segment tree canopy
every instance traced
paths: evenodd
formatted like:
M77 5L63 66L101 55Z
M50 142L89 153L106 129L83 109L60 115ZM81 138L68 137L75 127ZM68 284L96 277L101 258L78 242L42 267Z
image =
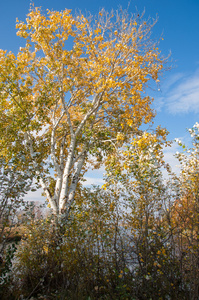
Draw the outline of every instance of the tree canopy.
M10 153L21 151L22 160L35 171L35 176L39 181L55 214L68 214L74 199L79 180L86 170L89 162L96 168L117 148L131 141L132 137L138 133L142 124L150 122L154 116L154 112L151 106L153 99L145 92L151 80L157 82L160 73L163 68L164 61L157 46L150 37L152 29L156 21L144 21L142 16L136 15L129 16L127 12L122 10L109 13L102 9L96 17L86 16L82 14L74 15L67 9L61 12L48 10L45 14L40 9L32 7L24 23L17 21L17 35L27 40L25 46L19 49L17 55L0 49L0 102L1 154L8 157Z

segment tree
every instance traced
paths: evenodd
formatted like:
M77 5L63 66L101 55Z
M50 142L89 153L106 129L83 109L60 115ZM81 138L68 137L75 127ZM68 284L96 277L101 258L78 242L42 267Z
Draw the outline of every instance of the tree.
M70 9L61 12L48 10L46 15L38 8L32 8L27 16L26 22L17 22L18 36L25 38L27 44L19 50L16 56L12 53L1 50L0 55L0 87L1 115L0 124L2 131L6 132L1 141L3 155L9 155L9 151L17 152L19 148L24 153L23 158L32 168L43 189L55 215L63 214L68 215L73 202L79 180L90 163L97 168L115 148L129 142L133 135L137 133L142 124L150 122L154 115L151 105L153 99L146 95L145 91L151 79L157 81L160 72L163 68L164 59L160 57L160 53L156 45L150 39L151 30L156 22L146 22L138 15L128 16L127 11L119 11L108 13L102 9L95 19L82 15L72 16Z
M11 157L13 158L7 161L2 157L0 157L0 295L1 299L7 299L10 295L8 289L11 282L11 273L14 254L16 250L16 244L21 238L21 233L19 233L19 223L17 218L17 214L20 210L22 206L24 207L28 207L28 205L23 199L25 194L30 190L32 185L33 175L23 168L23 162L19 169L18 163L21 157L16 156Z
M183 147L183 152L175 154L180 164L180 174L176 185L177 191L176 199L172 211L172 217L173 227L176 228L175 233L175 239L177 251L181 262L181 272L189 289L190 299L196 299L199 295L199 223L199 124L197 123L189 130L192 140L192 147L189 148L184 145L177 139L179 145Z
M1 156L0 161L0 256L2 256L5 249L5 244L10 235L13 228L17 223L16 216L18 211L24 203L23 198L26 193L31 190L32 180L32 176L29 172L18 168L14 165L14 161L20 158L15 157L7 163L5 161Z
M170 166L164 162L163 148L172 144L166 140L168 132L164 129L159 127L153 132L145 131L134 137L131 143L117 152L117 157L113 154L106 163L107 179L105 186L107 191L112 187L118 194L120 208L123 207L123 224L120 220L120 225L125 229L123 234L126 238L123 248L126 248L127 264L135 275L136 292L137 298L150 299L148 298L159 299L160 295L164 298L178 299L182 295L181 286L182 283L179 265L179 260L175 257L173 249L173 227L169 218L170 208L173 199L172 190L168 185L169 181L164 178L163 167L168 173L168 175L172 175Z

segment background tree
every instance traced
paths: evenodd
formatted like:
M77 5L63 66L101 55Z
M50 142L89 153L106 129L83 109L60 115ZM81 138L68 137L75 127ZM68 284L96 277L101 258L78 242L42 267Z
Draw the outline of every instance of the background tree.
M169 175L171 172L169 165L164 162L163 148L171 144L166 139L168 132L164 129L159 127L154 131L145 131L133 138L131 144L117 152L117 157L111 156L106 164L107 176L106 188L117 186L116 189L119 194L119 199L120 206L123 206L123 220L119 223L123 228L123 234L126 239L124 243L124 252L126 264L135 280L136 290L132 291L138 298L149 299L150 297L156 299L165 298L169 295L172 299L177 299L183 295L180 287L181 281L178 259L173 254L171 228L168 223L167 215L170 207L170 201L173 204L167 182L163 174L163 168Z
M184 145L178 140L179 145L183 147L183 152L176 154L180 164L180 174L176 186L176 198L171 212L172 216L172 222L175 234L174 237L176 245L176 252L179 257L181 267L181 271L185 281L190 289L190 299L196 299L199 294L199 221L199 124L197 123L189 130L192 140L192 146L190 149Z
M23 198L31 188L33 176L29 174L29 172L16 167L16 161L20 158L14 157L9 162L5 162L4 158L0 158L0 255L3 256L6 241L7 241L11 233L13 228L18 222L17 217L17 213L21 208L24 203Z
M11 283L11 279L12 261L14 254L16 250L16 243L22 238L22 233L19 229L19 224L17 215L20 211L22 207L27 207L28 203L23 200L24 197L31 188L32 185L33 175L23 168L23 162L19 167L18 164L21 158L16 155L12 157L9 161L6 161L4 157L0 157L0 295L1 299L8 299L10 296L8 288Z
M81 15L73 16L69 9L61 12L48 10L46 15L38 8L32 8L25 21L17 23L18 35L26 39L26 46L20 49L17 55L1 50L0 59L1 129L8 133L2 139L1 145L5 153L11 150L16 152L20 146L23 150L26 161L31 164L53 210L56 215L63 213L67 215L73 202L79 179L87 168L87 162L92 163L96 168L114 149L113 142L120 138L121 132L123 137L120 142L120 146L129 141L132 136L136 133L142 124L150 122L154 115L151 105L153 100L144 92L150 80L158 81L158 76L163 67L163 60L157 47L150 38L151 30L155 22L146 22L138 15L128 16L127 11L119 11L108 13L103 10L94 18ZM53 174L48 175L49 168L53 168Z

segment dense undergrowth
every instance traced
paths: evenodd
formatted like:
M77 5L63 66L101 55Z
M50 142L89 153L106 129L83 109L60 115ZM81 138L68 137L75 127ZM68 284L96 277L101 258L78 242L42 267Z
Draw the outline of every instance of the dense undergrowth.
M176 226L176 211L167 211L161 218L150 215L146 225L146 215L142 214L132 217L132 213L124 218L121 208L117 206L117 201L113 201L114 192L97 191L83 191L84 202L79 201L79 206L73 209L71 216L67 223L50 217L43 219L30 218L26 224L26 229L22 239L15 248L9 248L0 272L6 276L1 276L1 299L103 299L196 299L199 278L197 266L198 252L198 246L195 239L190 245L183 232L183 227Z
M2 259L0 269L0 296L2 300L36 299L91 300L98 299L145 300L172 299L196 300L199 296L199 175L198 167L199 139L199 124L190 132L194 138L193 147L177 155L181 168L181 172L179 176L172 173L167 165L163 164L160 153L159 143L145 135L142 140L134 143L134 152L123 153L128 160L117 159L117 164L110 159L106 167L107 173L106 183L103 189L98 187L87 188L79 187L76 194L76 200L67 219L63 215L55 217L51 215L44 218L41 213L35 214L33 207L26 211L21 225L18 229L17 237L21 236L21 240L13 242L11 246L1 248ZM1 225L1 245L4 241L10 223L6 212L4 221L2 212ZM169 179L165 180L162 174L162 165L169 172Z

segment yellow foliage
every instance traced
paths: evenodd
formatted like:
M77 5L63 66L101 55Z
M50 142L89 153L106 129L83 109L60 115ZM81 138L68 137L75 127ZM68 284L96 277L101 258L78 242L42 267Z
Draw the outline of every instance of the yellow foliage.
M0 126L1 132L10 131L7 135L2 137L0 144L3 154L22 149L28 162L32 162L43 176L47 172L44 167L44 163L51 155L56 174L62 173L70 158L68 177L74 173L75 166L84 151L97 157L99 168L103 155L108 158L114 147L120 147L131 142L131 138L139 129L142 124L150 122L155 115L151 106L153 99L144 94L151 79L156 81L163 67L163 60L158 49L155 44L148 43L152 27L155 23L148 24L141 19L134 17L128 17L125 12L108 13L102 9L95 23L82 14L75 16L68 8L61 12L49 10L44 14L40 8L32 8L28 14L25 22L17 21L17 35L26 39L26 45L20 49L17 55L0 50L0 73L1 115ZM156 142L152 135L146 135L134 143L141 151L147 149L148 145ZM27 149L27 139L25 135L32 139L32 151L38 154L34 157ZM85 173L87 166L85 162L89 160L89 155L85 155L85 160L81 170L81 174ZM60 195L60 191L55 190L55 181L54 186L50 186L50 192ZM119 166L115 170L116 175L120 176L119 163L112 161ZM74 159L71 159L69 154L72 148ZM9 127L10 120L14 120L13 126ZM67 186L66 190L71 191Z

